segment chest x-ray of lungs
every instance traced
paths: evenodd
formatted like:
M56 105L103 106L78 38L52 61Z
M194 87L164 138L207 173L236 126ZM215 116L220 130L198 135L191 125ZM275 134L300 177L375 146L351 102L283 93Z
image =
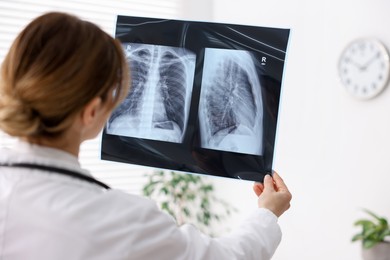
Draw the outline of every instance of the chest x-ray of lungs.
M203 73L202 87L199 104L199 123L200 129L201 147L216 150L248 154L259 155L263 155L263 105L260 81L258 77L258 73L255 65L256 61L248 51L207 48L205 54Z
M196 54L183 48L159 45L132 43L124 43L123 45L129 66L131 78L131 87L130 92L125 100L112 114L107 125L107 133L114 135L124 136L171 142L177 143L181 143L185 132L187 123L194 76Z
M272 170L283 75L290 29L245 25L145 17L125 16L118 15L117 19L115 37L120 40L127 56L132 81L130 93L109 119L102 134L101 159L183 172L262 182L264 176Z

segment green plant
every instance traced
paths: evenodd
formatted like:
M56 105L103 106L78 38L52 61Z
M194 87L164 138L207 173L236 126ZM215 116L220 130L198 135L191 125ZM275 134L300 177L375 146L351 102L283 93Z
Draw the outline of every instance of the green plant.
M356 241L361 240L363 245L363 248L367 249L371 248L377 244L385 241L386 237L390 236L390 231L389 227L388 222L385 218L379 216L370 211L365 209L364 211L374 219L362 219L358 220L353 224L356 226L361 226L362 228L361 232L353 236L352 241Z
M160 205L161 209L167 212L175 218L179 226L185 223L189 223L196 226L205 233L212 235L212 225L217 222L221 221L231 214L235 209L226 202L217 198L214 194L214 186L205 180L206 177L190 174L180 173L172 171L157 171L148 176L148 182L144 185L143 190L144 195L153 199Z

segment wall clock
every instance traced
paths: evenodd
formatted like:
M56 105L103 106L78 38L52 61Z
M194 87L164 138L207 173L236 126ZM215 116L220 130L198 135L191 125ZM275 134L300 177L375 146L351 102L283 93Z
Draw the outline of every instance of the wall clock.
M340 78L343 85L350 94L354 97L364 100L372 98L376 96L384 90L388 84L390 72L389 54L385 46L379 41L373 38L365 38L361 39L358 39L352 42L345 48L340 57L338 69Z

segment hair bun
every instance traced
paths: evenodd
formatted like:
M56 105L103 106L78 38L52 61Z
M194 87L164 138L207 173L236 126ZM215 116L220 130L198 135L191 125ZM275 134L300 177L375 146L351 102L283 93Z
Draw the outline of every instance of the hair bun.
M41 121L39 113L25 103L15 98L8 97L8 96L3 94L0 98L0 128L9 135L17 137L30 136L38 134L40 130Z

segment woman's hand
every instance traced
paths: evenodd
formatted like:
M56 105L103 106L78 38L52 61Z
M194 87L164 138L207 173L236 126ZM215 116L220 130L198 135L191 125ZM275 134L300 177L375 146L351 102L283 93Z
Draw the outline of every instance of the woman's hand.
M253 187L254 191L258 197L258 208L266 208L270 210L279 218L284 212L290 208L290 203L292 196L284 182L282 178L274 171L272 178L270 175L266 175L263 183L255 183Z

